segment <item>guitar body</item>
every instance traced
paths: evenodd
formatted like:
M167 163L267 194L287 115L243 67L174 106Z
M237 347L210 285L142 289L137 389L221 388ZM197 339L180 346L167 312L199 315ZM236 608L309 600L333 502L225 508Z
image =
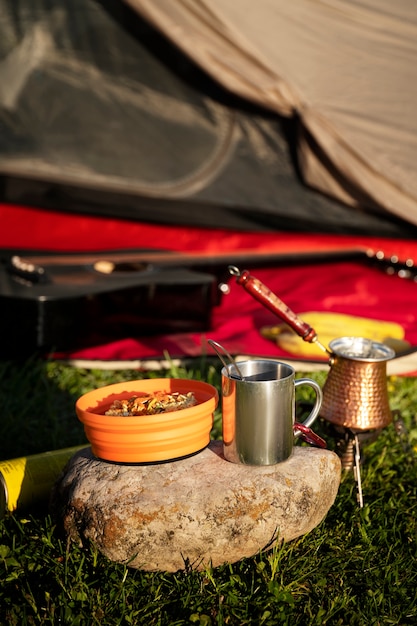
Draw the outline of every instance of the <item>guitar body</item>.
M51 255L47 263L40 265L31 262L30 257L14 255L3 255L3 263L0 267L0 317L2 328L8 328L2 339L1 352L3 356L16 356L41 351L57 351L100 344L131 336L144 336L158 333L204 331L210 327L212 308L218 300L216 277L212 274L179 266L156 266L149 262L131 262L131 256L127 253L120 256L124 259L116 264L103 259L103 255L97 256L96 261L85 263L76 255L62 263L59 255Z

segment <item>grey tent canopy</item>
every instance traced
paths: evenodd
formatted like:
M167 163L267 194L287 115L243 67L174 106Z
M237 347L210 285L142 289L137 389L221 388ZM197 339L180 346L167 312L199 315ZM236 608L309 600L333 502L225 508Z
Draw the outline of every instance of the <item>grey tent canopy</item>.
M0 0L0 201L156 222L253 230L303 230L413 237L417 234L417 119L415 114L417 95L417 12L411 0L315 3L310 1L188 0Z

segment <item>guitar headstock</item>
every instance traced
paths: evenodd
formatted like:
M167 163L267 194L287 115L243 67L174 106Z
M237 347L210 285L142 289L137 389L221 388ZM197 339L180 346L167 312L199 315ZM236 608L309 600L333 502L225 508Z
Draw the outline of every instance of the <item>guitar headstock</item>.
M401 259L396 255L387 255L381 250L375 251L370 249L366 251L366 255L370 262L380 269L382 269L387 275L395 275L401 278L411 280L417 283L417 266L412 258Z

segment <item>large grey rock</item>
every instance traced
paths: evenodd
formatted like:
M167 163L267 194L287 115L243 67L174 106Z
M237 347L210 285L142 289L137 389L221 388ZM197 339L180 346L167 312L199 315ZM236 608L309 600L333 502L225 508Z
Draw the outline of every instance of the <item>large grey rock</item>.
M233 464L223 458L221 442L213 441L207 448L195 456L169 463L139 466L108 463L95 459L89 448L75 454L55 486L52 501L52 508L70 538L78 542L92 541L110 560L148 571L175 571L186 568L202 569L209 564L215 567L225 562L233 562L255 554L266 547L272 547L277 540L288 541L309 532L322 521L335 499L340 482L341 466L339 457L332 452L315 448L296 446L292 456L285 462L269 467L252 467Z

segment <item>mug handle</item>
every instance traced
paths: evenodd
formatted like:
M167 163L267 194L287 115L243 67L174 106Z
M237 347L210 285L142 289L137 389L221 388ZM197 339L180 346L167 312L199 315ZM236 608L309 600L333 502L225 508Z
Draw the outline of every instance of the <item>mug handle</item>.
M323 397L322 389L317 382L311 379L307 378L302 378L294 380L295 387L297 387L304 384L308 385L314 389L316 396L315 403L313 408L306 420L301 424L307 428L312 425L318 416L320 411ZM301 435L301 430L294 430L294 436L297 437Z

